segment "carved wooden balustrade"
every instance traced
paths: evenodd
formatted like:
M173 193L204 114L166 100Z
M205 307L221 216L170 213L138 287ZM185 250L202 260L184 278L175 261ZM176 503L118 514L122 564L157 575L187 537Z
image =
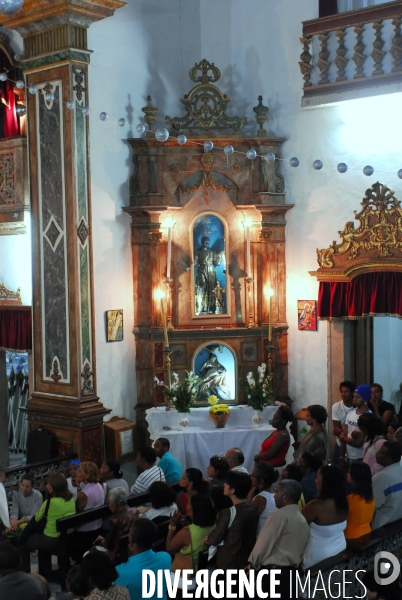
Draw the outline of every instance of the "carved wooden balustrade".
M402 16L402 0L388 3L308 21L303 23L303 35L300 39L303 49L299 63L304 82L303 88L304 92L303 105L315 105L314 98L361 88L388 86L402 81L402 34L401 30Z

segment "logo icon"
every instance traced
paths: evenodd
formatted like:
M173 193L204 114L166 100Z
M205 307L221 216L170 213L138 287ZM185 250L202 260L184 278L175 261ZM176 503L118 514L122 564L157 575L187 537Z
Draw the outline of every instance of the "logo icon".
M377 584L383 585L387 585L392 583L397 580L401 570L400 564L397 558L393 554L386 551L381 551L375 555L374 564L374 577Z

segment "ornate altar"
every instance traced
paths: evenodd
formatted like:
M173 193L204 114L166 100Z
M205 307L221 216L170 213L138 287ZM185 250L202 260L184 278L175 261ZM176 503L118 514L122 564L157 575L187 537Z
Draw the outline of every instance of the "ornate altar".
M188 114L182 117L166 117L170 127L170 137L165 141L158 141L159 134L148 130L143 138L128 139L133 151L134 172L130 179L130 206L123 209L131 215L134 289L134 332L136 343L137 403L137 423L144 426L144 409L164 404L162 390L153 386L154 376L167 382L167 361L179 376L186 370L194 370L205 382L197 398L202 404L211 392L231 404L244 401L238 385L238 379L268 359L272 364L276 399L288 402L285 240L285 214L293 205L285 203L284 179L280 172L278 159L283 138L267 138L263 125L267 108L262 106L261 97L255 110L260 128L255 138L246 137L242 130L246 118L226 115L229 100L214 84L221 74L215 66L204 60L190 70L190 78L198 84L181 100ZM148 104L144 109L146 123L153 125L157 110L148 96ZM165 336L163 330L163 318L166 322ZM271 162L262 158L268 154Z

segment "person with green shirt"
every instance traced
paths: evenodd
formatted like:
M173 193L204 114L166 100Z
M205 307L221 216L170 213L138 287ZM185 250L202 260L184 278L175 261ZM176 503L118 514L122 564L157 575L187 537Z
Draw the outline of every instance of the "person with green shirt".
M58 519L72 515L76 513L76 508L73 496L69 490L66 478L62 473L48 475L46 487L50 500L45 529L42 534L34 533L27 540L21 550L22 564L22 570L28 574L30 571L30 552L38 550L38 559L39 573L47 579L51 579L51 554L58 554L60 543L60 534L57 530L56 523ZM40 509L34 517L36 521L39 521L45 512L47 500L42 505Z

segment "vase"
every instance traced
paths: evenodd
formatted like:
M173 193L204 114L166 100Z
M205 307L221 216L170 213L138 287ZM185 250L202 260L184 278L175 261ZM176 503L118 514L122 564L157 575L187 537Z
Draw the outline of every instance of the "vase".
M218 414L210 413L209 412L210 418L214 421L215 425L215 428L225 428L226 422L229 417L229 413Z
M181 430L186 430L187 426L188 428L189 420L187 416L188 413L179 413L179 419L178 423L180 431Z
M260 428L261 427L263 423L263 419L262 412L261 410L253 410L252 422L254 427L256 428Z

